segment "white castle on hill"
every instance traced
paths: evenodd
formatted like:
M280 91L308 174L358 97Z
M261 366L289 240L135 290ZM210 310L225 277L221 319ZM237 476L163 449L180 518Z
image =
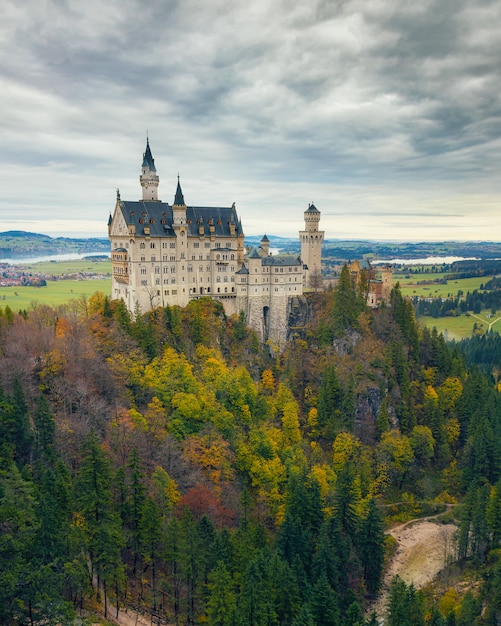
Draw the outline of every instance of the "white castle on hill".
M244 313L247 324L256 331L262 343L268 341L279 347L284 347L291 327L304 322L305 303L303 289L321 275L321 255L324 232L319 230L320 212L312 203L304 213L305 227L299 234L301 246L300 256L270 254L268 237L264 235L258 248L245 249L243 228L234 204L229 207L196 207L186 205L179 178L172 206L158 199L159 181L148 139L140 176L142 199L138 201L123 201L118 191L115 209L108 223L112 263L112 299L123 299L130 312L145 312L160 306L178 305L184 307L193 299L208 297L221 302L227 315Z

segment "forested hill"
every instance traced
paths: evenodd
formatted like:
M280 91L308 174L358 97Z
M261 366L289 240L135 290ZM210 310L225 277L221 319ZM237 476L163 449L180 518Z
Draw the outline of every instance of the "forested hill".
M440 335L416 327L411 306L395 288L388 307L369 312L345 268L335 291L311 294L312 322L304 336L293 338L285 354L263 349L241 318L226 318L221 306L208 298L194 301L185 309L170 307L131 319L122 302L110 302L102 293L55 310L41 305L20 314L0 309L0 624L70 624L81 610L114 615L117 605L139 608L160 623L222 626L351 626L377 624L376 616L364 616L366 607L379 593L385 557L391 549L384 536L384 524L440 510L442 503L462 503L453 509L460 526L455 556L460 568L476 567L477 582L467 594L443 586L430 598L397 580L392 586L387 624L394 626L497 624L501 618L501 491L501 396L490 376L467 370L459 350L449 348Z
M22 231L15 230L0 232L0 258L16 259L17 258L47 255L53 255L69 253L102 252L109 252L109 243L108 239L102 238L68 238L62 237L54 238L47 235Z

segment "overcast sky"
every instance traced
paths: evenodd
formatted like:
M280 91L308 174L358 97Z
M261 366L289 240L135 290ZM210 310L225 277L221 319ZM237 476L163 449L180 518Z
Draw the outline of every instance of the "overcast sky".
M179 172L187 205L237 206L246 234L294 235L303 223L303 213L312 201L322 213L321 225L328 238L415 240L501 240L501 1L493 0L157 0L2 0L0 31L0 111L1 115L0 230L21 229L56 235L107 236L106 224L119 187L122 199L137 200L142 195L138 180L147 131L160 180L159 198L172 204Z

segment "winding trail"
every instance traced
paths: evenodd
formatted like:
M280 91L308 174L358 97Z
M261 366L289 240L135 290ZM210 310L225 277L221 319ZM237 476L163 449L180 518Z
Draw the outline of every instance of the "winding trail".
M408 584L412 583L416 589L422 588L433 580L437 575L450 561L454 554L453 543L453 538L458 526L454 524L442 524L435 521L442 513L430 516L414 519L388 530L386 534L393 536L398 544L397 550L390 562L384 576L381 593L377 601L370 607L369 612L375 611L383 624L387 607L389 588L394 575L398 575ZM455 505L448 504L447 511Z

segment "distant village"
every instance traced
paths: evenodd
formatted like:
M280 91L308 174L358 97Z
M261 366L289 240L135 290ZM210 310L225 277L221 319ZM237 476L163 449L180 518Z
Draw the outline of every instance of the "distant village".
M87 280L92 279L96 280L109 278L109 273L94 271L91 272L87 271L61 275L48 272L39 272L31 270L27 270L25 265L19 266L4 263L0 265L0 287L23 286L45 287L48 281L69 280Z

